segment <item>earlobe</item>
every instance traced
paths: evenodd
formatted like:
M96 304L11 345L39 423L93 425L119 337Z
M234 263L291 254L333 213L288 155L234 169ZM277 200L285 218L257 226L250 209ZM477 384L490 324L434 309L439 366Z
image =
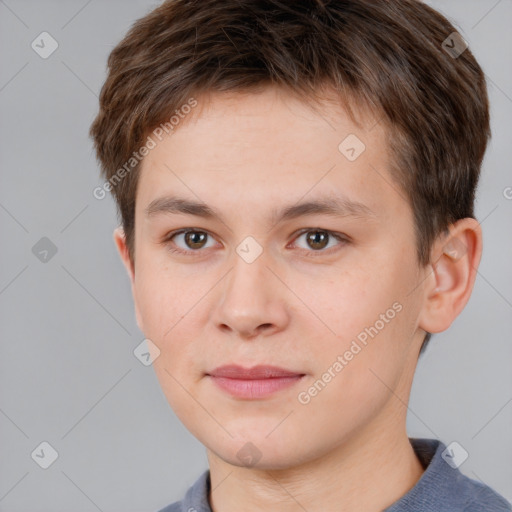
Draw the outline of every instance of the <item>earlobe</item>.
M442 237L435 243L432 253L432 271L430 277L426 282L424 302L420 317L419 327L428 332L434 333L446 330L460 313L470 298L482 252L482 237L480 225L476 219L466 218L458 221L450 227L450 232L448 236Z

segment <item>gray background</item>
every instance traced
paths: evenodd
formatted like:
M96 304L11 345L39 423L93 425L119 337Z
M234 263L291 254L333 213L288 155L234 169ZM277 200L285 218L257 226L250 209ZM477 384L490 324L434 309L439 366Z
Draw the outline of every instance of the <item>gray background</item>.
M128 278L115 250L111 234L117 223L112 199L96 200L91 191L102 183L87 132L99 106L97 96L104 80L107 55L133 22L158 4L150 1L42 1L0 0L0 170L0 227L2 235L2 263L0 267L1 348L0 361L0 511L124 511L128 512L153 511L180 498L207 466L204 448L181 424L168 405L151 368L143 366L132 353L143 337L135 322ZM493 138L485 159L476 210L484 231L484 252L472 298L464 311L447 332L435 335L426 354L421 358L413 388L408 417L409 436L441 438L446 444L457 440L470 454L460 469L469 476L483 481L512 501L512 375L511 310L512 306L511 235L512 202L503 191L512 186L510 124L512 117L512 1L454 0L427 2L447 15L467 40L489 79ZM49 442L59 453L57 461L44 471L30 456L43 440ZM57 40L60 47L46 60L31 49L31 42L45 30ZM36 258L31 249L43 237L50 238L58 252L45 263Z

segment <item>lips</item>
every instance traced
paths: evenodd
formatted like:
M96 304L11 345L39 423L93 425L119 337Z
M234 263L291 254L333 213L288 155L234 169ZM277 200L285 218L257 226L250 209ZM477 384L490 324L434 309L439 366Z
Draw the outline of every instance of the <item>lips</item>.
M246 368L236 365L226 365L217 368L207 374L214 377L219 377L246 380L256 380L289 377L296 377L304 375L303 373L292 371L275 366L265 365L260 365L250 368Z
M269 398L276 393L292 387L302 380L305 374L270 365L260 365L250 368L246 368L236 365L228 365L219 367L207 374L207 377L221 390L229 395L233 398L245 400L264 399Z

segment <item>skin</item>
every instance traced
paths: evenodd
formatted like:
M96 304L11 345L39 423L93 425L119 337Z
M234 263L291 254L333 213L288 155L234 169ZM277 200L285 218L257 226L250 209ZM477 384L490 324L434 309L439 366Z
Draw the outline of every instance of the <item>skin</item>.
M413 487L424 471L408 440L405 426L408 399L424 333L446 331L470 298L482 249L481 227L475 219L463 219L451 226L449 235L438 238L432 249L432 264L422 267L417 263L412 210L388 172L389 156L384 125L359 109L360 127L353 123L340 106L314 110L282 90L268 89L258 94L220 93L198 99L200 107L152 149L143 161L136 198L135 265L130 260L121 227L114 232L114 238L131 280L138 326L161 351L153 365L168 402L182 422L207 449L212 488L209 498L213 512L256 511L276 509L287 512L308 510L379 511L391 505ZM232 363L248 367L258 364L271 364L306 374L302 381L263 400L236 399L217 388L205 374L218 366ZM369 217L338 217L317 213L275 224L269 221L270 211L304 200L340 193L369 207L375 214ZM374 325L396 302L403 307L338 373L305 405L297 397L314 385L365 328ZM220 213L223 221L179 213L144 214L151 201L169 194L205 203ZM348 134L356 134L367 149L352 163L337 148ZM296 233L307 227L346 235L348 243L330 236L324 247L308 243L308 233ZM237 245L251 235L264 252L250 264L236 253ZM191 245L182 233L170 240L167 235L185 227L209 234L202 244ZM236 454L247 443L253 461L241 460ZM180 248L189 254L174 254L170 248ZM459 253L442 252L455 246Z

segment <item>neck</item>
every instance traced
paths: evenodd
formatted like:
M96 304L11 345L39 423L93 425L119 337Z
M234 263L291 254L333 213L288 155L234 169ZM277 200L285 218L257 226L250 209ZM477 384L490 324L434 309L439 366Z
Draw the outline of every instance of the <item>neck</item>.
M295 467L276 470L238 467L227 463L208 450L211 485L209 500L213 512L239 512L242 503L244 512L252 512L274 509L279 502L279 510L285 512L302 512L306 510L336 510L341 512L382 511L407 493L418 481L424 470L409 441L405 429L405 418L395 416L387 420L385 424L381 421L371 426L349 440L345 441L326 455ZM398 430L397 423L403 428Z

